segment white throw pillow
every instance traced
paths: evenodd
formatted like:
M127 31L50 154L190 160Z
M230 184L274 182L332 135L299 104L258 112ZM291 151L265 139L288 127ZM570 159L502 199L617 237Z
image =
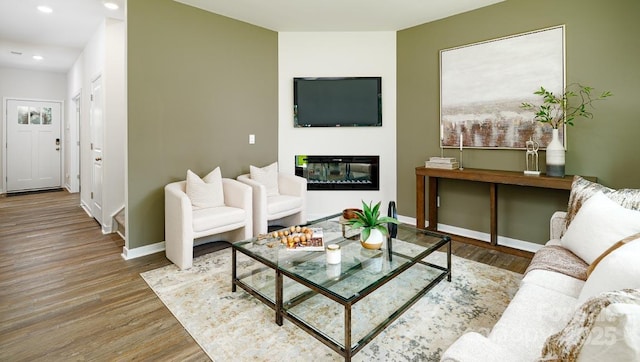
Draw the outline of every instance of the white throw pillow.
M588 300L577 307L566 326L558 332L548 337L542 349L542 355L539 361L575 361L579 362L594 361L639 361L640 355L640 295L640 289L626 289L602 293Z
M601 311L592 327L589 335L578 356L577 362L623 361L640 361L640 305L628 303L617 303L611 304Z
M626 209L610 199L601 192L597 192L585 202L576 215L561 239L561 245L568 249L585 261L590 264L616 242L630 235L640 232L640 211Z
M252 165L250 167L250 173L251 179L255 181L264 185L266 189L267 196L275 196L279 195L278 182L278 166L277 161L262 168L257 167Z
M219 167L218 167L205 176L204 180L190 170L187 171L186 188L186 193L191 201L193 209L198 209L224 206L224 197L221 172Z
M578 298L578 303L584 303L587 299L596 295L602 292L613 291L623 289L636 289L640 288L640 239L636 239L621 246L602 259L587 279Z

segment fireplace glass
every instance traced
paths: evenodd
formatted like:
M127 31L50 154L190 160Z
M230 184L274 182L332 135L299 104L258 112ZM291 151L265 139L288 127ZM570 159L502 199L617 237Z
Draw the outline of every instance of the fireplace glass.
M319 156L299 155L294 157L296 162L295 170L295 174L307 179L307 190L379 190L379 156Z

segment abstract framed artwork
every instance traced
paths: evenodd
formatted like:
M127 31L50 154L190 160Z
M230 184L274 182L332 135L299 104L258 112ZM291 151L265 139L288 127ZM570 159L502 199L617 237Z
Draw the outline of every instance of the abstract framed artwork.
M520 109L522 102L540 104L542 99L532 93L542 86L556 94L563 92L565 81L564 25L553 27L444 50L440 50L440 143L442 148L458 148L462 145L467 148L504 149L525 149L525 142L531 139L544 148L551 140L551 127L535 121L533 111ZM564 146L566 128L558 130Z

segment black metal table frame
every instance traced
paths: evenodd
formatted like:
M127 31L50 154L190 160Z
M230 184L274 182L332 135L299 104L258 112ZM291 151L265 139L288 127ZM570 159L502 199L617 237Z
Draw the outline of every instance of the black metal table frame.
M242 250L232 246L232 292L236 291L237 285L275 311L275 322L281 327L285 318L314 337L345 358L345 361L351 361L351 358L430 290L446 277L449 283L451 279L451 238L442 234L442 239L437 243L414 258L412 262L403 265L392 273L387 275L374 285L351 297L346 299L328 290L321 289L294 274L280 268L272 262L257 255L250 255ZM353 305L418 263L440 270L441 273L413 297L406 302L386 319L365 336L355 345L351 347L351 309ZM303 320L288 312L284 306L283 295L283 276L285 276L303 285L311 290L313 294L318 293L340 304L345 308L344 321L345 336L343 346L333 340ZM237 251L257 261L276 272L275 303L245 283L237 277ZM447 244L447 268L422 261L428 256ZM307 299L307 297L297 298L292 307ZM404 256L392 251L391 255ZM434 233L425 231L425 233L433 234Z

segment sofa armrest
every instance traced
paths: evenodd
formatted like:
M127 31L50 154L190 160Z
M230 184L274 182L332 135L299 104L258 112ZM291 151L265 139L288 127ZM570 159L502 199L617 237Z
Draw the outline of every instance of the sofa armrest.
M550 239L560 239L566 230L566 217L567 213L562 211L557 211L551 216L550 223Z
M520 359L516 356L505 346L499 345L480 334L475 332L468 332L463 335L450 346L444 353L440 362L493 362L516 361Z

